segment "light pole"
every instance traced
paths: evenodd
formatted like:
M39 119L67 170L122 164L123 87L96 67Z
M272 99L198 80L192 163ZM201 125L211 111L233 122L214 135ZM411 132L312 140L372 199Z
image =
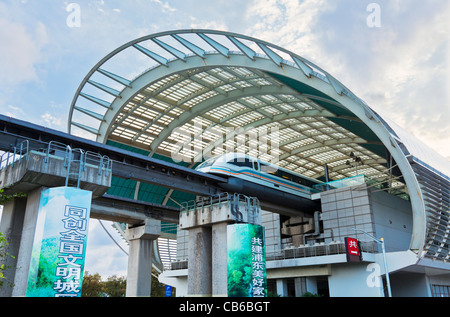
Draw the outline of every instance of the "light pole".
M387 287L388 291L388 296L391 297L392 297L391 287L390 282L388 269L387 265L386 254L385 250L384 239L382 238L378 239L372 235L362 230L354 228L351 228L355 231L358 231L363 233L369 237L376 242L380 244L381 244L383 256L385 270Z

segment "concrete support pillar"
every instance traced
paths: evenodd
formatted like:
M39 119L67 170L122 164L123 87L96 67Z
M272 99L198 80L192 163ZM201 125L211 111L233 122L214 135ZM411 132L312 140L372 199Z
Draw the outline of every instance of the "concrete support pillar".
M0 289L0 297L11 297L12 295L15 275L16 271L18 254L19 254L20 244L27 199L25 198L16 198L5 204L3 209L2 216L0 223L0 230L4 235L9 245L6 247L5 252L11 256L5 256L0 258L0 265L5 265L3 285Z
M237 221L236 216L240 215L239 221L247 222L249 218L256 219L261 219L257 216L261 213L258 205L253 205L254 200L240 200L235 197L225 196L215 196L206 200L193 210L190 209L184 210L180 213L180 228L188 231L188 285L187 296L208 297L212 296L219 297L225 297L228 295L227 274L228 256L227 243L227 226ZM211 205L213 200L216 201Z
M295 291L295 295L296 297L300 297L305 293L307 292L306 281L307 280L303 277L297 277L295 278L294 279Z
M155 240L161 235L161 226L160 221L150 219L145 221L144 225L127 229L126 234L129 241L129 248L128 265L127 280L126 297L150 297L151 293L152 254L154 240Z
M212 296L221 297L227 297L227 260L228 256L227 251L227 223L220 223L212 225Z
M38 218L39 205L40 205L41 192L47 188L41 187L30 192L27 196L26 210L23 223L22 237L21 236L19 253L17 259L17 266L12 296L17 297L25 297L27 286L32 254L33 245L34 241Z
M317 294L317 285L316 278L314 277L298 277L294 279L295 287L295 297L299 297L303 296L306 292L308 292L312 294Z
M188 296L208 297L212 296L212 232L211 227L198 227L189 229L189 248L188 279Z
M277 279L276 282L276 287L277 295L278 295L282 297L288 296L288 294L287 281L284 279Z

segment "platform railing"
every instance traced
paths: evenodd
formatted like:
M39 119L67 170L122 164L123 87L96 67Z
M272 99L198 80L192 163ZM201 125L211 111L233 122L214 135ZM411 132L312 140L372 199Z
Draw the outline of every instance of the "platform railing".
M276 250L271 252L267 252L266 257L267 261L274 260L279 260L312 257L333 255L340 254L345 254L346 250L345 243L341 241L333 241L329 243L317 243L310 245L301 245L297 247L293 246L288 247L281 250ZM372 242L360 242L361 251L368 253L379 253L378 248L376 244Z
M3 153L0 157L0 169L3 168L7 169L9 166L14 167L16 163L21 163L23 158L24 159L28 160L28 155L27 155L30 149L30 145L28 140L25 140L16 146L12 147L10 151L6 152Z
M248 223L256 224L260 224L261 220L261 212L259 200L255 197L250 197L242 194L236 193L231 194L231 193L227 192L204 197L199 197L195 200L188 201L181 204L181 212L187 213L188 216L190 212L196 212L201 209L203 213L207 207L210 212L215 205L221 208L224 204L230 209L232 214L235 218L236 222L243 222L246 218ZM248 217L244 218L244 213Z
M91 166L97 168L99 177L104 172L108 177L112 170L112 160L107 156L92 152L81 149L73 149L68 145L55 141L51 141L48 143L44 143L44 147L34 148L30 148L30 141L24 139L24 141L15 146L11 147L9 151L5 152L0 155L0 169L7 169L21 163L24 160L28 161L30 153L38 155L44 156L44 163L49 163L50 159L53 158L63 160L63 167L67 169L65 185L68 186L69 182L71 176L75 176L76 186L79 188L82 176L87 166Z

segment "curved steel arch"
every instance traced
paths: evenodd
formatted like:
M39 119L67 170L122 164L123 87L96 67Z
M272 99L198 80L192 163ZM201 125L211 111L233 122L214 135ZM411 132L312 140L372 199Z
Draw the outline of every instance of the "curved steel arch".
M297 101L285 103L291 105L306 99L315 111L309 115L315 119L314 123L327 123L330 130L334 123L321 119L337 117L349 120L345 115L337 115L317 105L327 103L352 115L349 119L365 124L391 154L400 169L410 194L413 216L413 232L409 249L417 251L419 258L423 256L428 222L421 186L398 140L379 116L342 84L324 70L303 58L276 45L240 34L210 30L179 30L160 33L140 38L123 45L106 56L88 73L77 90L71 106L69 118L69 133L74 126L93 134L98 142L106 142L114 130L123 127L123 123L132 115L134 110L125 108L133 104L136 110L140 105L133 100L142 95L143 104L153 97L145 92L154 85L158 86L155 91L159 93L175 88L181 83L196 75L208 76L218 68L235 76L235 81L222 80L220 87L197 78L198 85L205 89L179 99L179 103L168 100L159 100L169 105L168 109L181 111L179 116L163 127L156 137L148 136L152 139L148 146L152 156L175 129L200 116L204 116L211 110L231 102L239 102L242 98L269 95L283 95ZM102 68L108 61L128 48L132 48L148 57L156 64L132 80L128 79ZM347 136L321 142L317 141L317 145L301 145L292 150L286 150L283 157L287 159L302 150L319 148L318 154L325 153L327 147L339 144L339 140L346 140L341 144L361 144L374 142L357 137ZM260 126L274 120L297 119L300 112L288 111L286 113L264 118L248 125ZM132 128L136 134L130 138L135 142L151 127L161 123L154 119L141 128ZM121 91L92 79L97 72L121 86ZM101 97L85 93L84 89L88 85L95 87L103 94L111 95L114 99L110 102ZM99 125L96 126L74 121L74 113L86 115ZM81 98L90 102L98 108L103 109L103 113L78 105ZM296 135L290 140L285 140L282 146L287 147L301 141L302 137ZM287 83L291 81L302 84L312 90L300 91ZM201 97L208 92L213 92L215 96L205 96L204 100L194 103L191 108L183 106ZM382 158L375 155L368 161L374 164L381 164ZM158 47L164 54L151 49L145 42ZM245 70L253 74L248 77L237 73ZM240 81L248 83L249 87L236 87ZM286 130L295 130L293 125L285 123ZM229 91L222 90L225 85L235 86ZM251 80L269 83L251 85ZM156 118L161 119L166 113L162 111ZM322 163L309 159L317 165ZM134 120L145 121L143 117ZM339 162L339 156L333 160ZM206 149L211 150L211 144ZM338 170L344 167L340 164ZM270 103L264 105L270 107Z
M156 67L161 66L167 67L171 57L164 57L140 45L142 43L150 40L162 47L166 52L177 60L186 61L187 54L180 51L176 48L162 41L161 38L167 36L172 36L180 42L186 47L190 53L198 56L203 59L207 50L203 50L196 45L185 40L179 35L184 34L196 34L215 50L218 55L228 58L233 54L231 50L210 37L212 35L220 35L226 37L234 44L241 54L253 61L259 55L247 45L243 43L243 40L256 44L260 48L267 54L266 58L270 59L275 65L282 67L288 62L275 52L274 49L289 55L292 59L290 63L294 64L309 78L317 77L328 81L339 94L346 94L358 102L363 102L340 83L332 76L318 66L302 57L274 44L247 36L235 33L212 30L199 30L189 30L167 31L142 37L129 42L121 46L108 54L91 69L82 81L76 92L71 104L68 121L68 130L70 134L73 124L73 113L76 109L77 99L82 95L82 91L88 83L95 84L90 82L93 75L98 72L126 87L132 87L131 83L136 81L139 77L132 81L115 74L107 71L102 68L108 61L128 48L133 47L157 62ZM121 92L112 90L111 88L98 85L96 87L111 94L120 99L122 98ZM106 107L108 103L98 99L96 102ZM86 131L95 133L91 128ZM99 118L94 113L92 117ZM199 48L203 53L199 54ZM113 105L109 103L109 108Z

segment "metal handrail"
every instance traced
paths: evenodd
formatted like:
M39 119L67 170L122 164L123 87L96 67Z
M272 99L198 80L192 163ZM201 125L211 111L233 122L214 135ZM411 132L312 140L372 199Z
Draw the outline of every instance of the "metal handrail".
M311 257L324 256L340 254L345 254L346 250L345 243L340 241L336 241L329 243L319 243L311 245L301 245L298 247L293 246L266 253L266 258L269 262L269 260L276 260L293 259ZM378 253L378 250L375 244L371 242L360 242L361 250L362 252L371 253Z
M49 141L46 151L46 156L44 160L45 163L49 163L50 152L60 150L64 152L64 161L63 165L67 170L66 178L65 182L65 186L68 186L70 175L77 175L77 188L79 188L82 176L82 172L84 172L86 168L86 164L94 165L98 167L98 175L102 175L103 170L105 170L107 177L112 169L112 160L105 155L101 155L97 153L77 148L73 149L68 145L55 141ZM79 163L78 170L75 172L71 172L71 166L77 162ZM80 156L76 159L75 156Z
M64 159L63 167L67 169L65 184L65 186L68 186L70 175L77 175L77 186L79 189L82 174L85 170L87 164L97 167L99 177L105 171L107 177L112 170L112 161L108 156L99 154L94 152L86 151L82 149L72 149L69 145L56 141L45 142L46 146L38 150L44 157L44 163L49 163L51 157L59 157ZM0 156L0 169L5 167L5 171L9 166L13 167L17 161L21 163L23 158L29 159L29 153L31 150L29 140L25 140L13 147L12 147L10 151L2 153ZM71 172L71 167L75 162L79 162L78 170L75 172Z
M19 165L22 161L22 157L26 157L26 160L28 160L28 153L30 148L29 141L25 140L18 144L20 145L15 146L8 152L4 152L0 157L0 168L2 168L4 162L6 162L5 167L6 170L10 164L13 168L14 166L16 161L19 161ZM16 156L18 156L17 160Z
M204 197L199 197L195 200L186 201L181 203L181 213L185 212L188 216L190 211L196 212L200 207L203 213L206 207L211 211L213 206L218 205L220 209L225 203L230 209L238 222L242 222L244 218L241 209L240 211L241 203L244 203L244 212L247 213L247 221L250 223L259 223L260 217L256 217L261 215L259 201L256 197L251 197L238 193L231 194L227 192L222 193Z

